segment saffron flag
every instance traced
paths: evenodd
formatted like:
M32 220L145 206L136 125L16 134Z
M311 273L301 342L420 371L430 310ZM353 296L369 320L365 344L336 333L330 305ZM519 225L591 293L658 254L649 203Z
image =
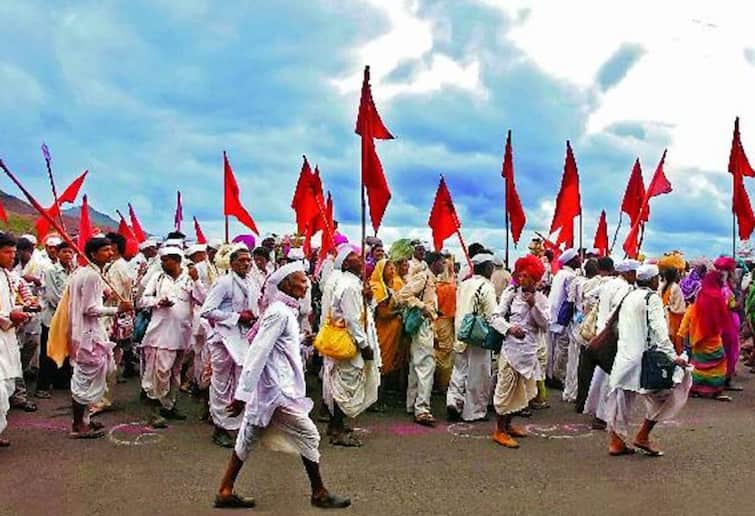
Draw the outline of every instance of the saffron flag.
M593 247L598 250L600 256L607 256L609 249L609 243L608 230L605 210L602 210L595 237Z
M183 220L183 215L181 195L180 191L178 191L177 194L176 208L174 218L174 222L175 230L181 232L181 224Z
M621 206L621 211L629 215L631 225L636 221L640 214L645 195L645 190L639 158L637 158L634 165L629 179ZM646 210L643 221L647 221L649 214L649 210Z
M324 203L322 188L319 171L317 167L312 171L305 155L304 160L292 201L291 206L296 215L298 233L306 235L308 226L312 224L314 219L320 215L320 210L317 203Z
M739 127L739 116L735 120L734 132L732 142L732 147L730 153L729 164L728 169L730 173L734 174L738 173L743 176L751 177L755 177L755 172L749 162L741 142Z
M228 216L232 215L256 234L260 235L255 223L251 216L243 206L240 200L240 191L235 177L225 151L223 152L224 163L224 215Z
M514 181L513 153L511 142L511 131L508 130L503 164L502 167L502 175L505 181L506 197L505 203L506 203L505 209L508 216L512 234L512 240L516 246L519 240L526 221L526 217Z
M77 240L78 247L84 254L86 243L93 237L93 232L90 221L87 195L83 195L82 204L80 214L79 230ZM85 256L78 255L78 261L79 265L86 266L88 262Z
M207 240L204 234L203 233L199 223L196 217L193 217L194 226L197 244L207 244Z
M117 233L124 237L127 241L132 240L136 241L136 238L132 230L128 225L126 221L119 211L120 220L118 228Z
M391 193L380 161L375 148L374 139L394 139L383 123L373 101L369 79L369 65L365 68L358 116L355 131L361 138L361 164L362 182L368 198L370 217L374 231L377 232L391 197Z
M65 203L71 203L75 202L81 187L89 171L86 170L70 184L57 199L57 202L53 202L52 206L46 210L51 219L57 219L60 215L60 207ZM43 241L50 228L49 220L42 216L35 221L38 241Z
M739 120L738 116L735 120L734 132L729 161L729 171L733 176L732 212L736 217L738 229L738 233L741 240L747 240L751 235L755 226L755 218L747 191L744 185L743 176L754 177L755 173L750 165L742 144L741 142L739 128Z
M459 230L461 226L449 191L442 175L440 181L435 197L428 222L428 224L432 231L435 251L440 251L445 240Z
M0 204L0 220L1 220L7 224L8 223L8 219L7 214L1 201Z
M141 243L147 240L147 237L135 213L131 204L129 202L128 206L129 210L129 215L134 236L137 242Z
M573 247L574 238L573 219L581 214L581 201L579 185L579 176L576 161L569 141L567 139L567 147L564 168L561 185L556 201L556 206L553 220L551 226L550 233L552 234L560 229L556 244L565 243L570 247Z

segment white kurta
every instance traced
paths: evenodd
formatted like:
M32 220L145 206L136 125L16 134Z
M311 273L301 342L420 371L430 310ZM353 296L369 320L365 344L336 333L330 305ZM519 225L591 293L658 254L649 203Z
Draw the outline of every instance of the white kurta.
M548 300L550 311L550 331L556 333L563 332L565 328L558 324L558 315L563 303L567 301L569 290L572 282L576 276L576 272L571 267L565 266L560 269L553 279Z
M359 277L350 272L344 272L337 277L329 305L323 305L323 311L328 313L335 323L344 323L359 350L367 348L373 350L374 360L365 361L359 351L352 359L337 361L324 356L323 383L323 400L332 412L335 404L349 417L356 417L377 401L380 378L379 368L380 364L380 352L371 309L365 314L362 293L362 283ZM367 332L364 328L365 315L367 319Z
M103 318L115 316L118 307L107 307L103 305L104 291L104 284L98 273L90 267L80 267L71 277L69 288L70 305L69 310L71 326L71 361L74 369L71 384L72 396L77 403L90 405L100 401L105 393L107 375L114 367L112 352L114 344L109 341Z
M148 309L152 311L152 317L141 344L144 347L151 347L179 351L189 349L192 326L194 305L199 303L204 296L204 287L200 282L196 282L184 273L174 280L168 275L163 273L154 277L147 286L139 302L139 309ZM174 304L168 307L159 306L159 302L164 299L172 300Z
M454 344L454 363L446 396L446 407L455 407L461 414L462 420L473 421L486 417L491 392L492 362L491 351L456 340ZM477 313L487 321L491 320L496 307L496 294L493 284L483 276L475 275L461 283L457 291L457 310L455 320L455 334L458 335L463 318L468 314L472 314L477 306Z

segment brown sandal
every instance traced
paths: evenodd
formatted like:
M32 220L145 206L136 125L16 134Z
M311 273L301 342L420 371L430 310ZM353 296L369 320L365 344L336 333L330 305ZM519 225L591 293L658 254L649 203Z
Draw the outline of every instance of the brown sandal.
M434 427L436 423L435 417L428 413L416 415L414 420L416 424L428 427Z

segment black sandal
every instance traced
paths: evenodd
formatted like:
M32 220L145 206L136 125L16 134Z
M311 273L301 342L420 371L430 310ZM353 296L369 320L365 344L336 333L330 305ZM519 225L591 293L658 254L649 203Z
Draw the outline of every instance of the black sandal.
M214 508L253 508L256 506L256 502L254 498L241 496L233 492L231 495L227 496L216 495L214 503Z
M349 507L351 504L351 500L347 498L342 498L328 493L323 496L311 498L311 505L318 508L325 509L340 509Z
M330 444L335 446L348 447L352 447L357 448L362 446L362 442L351 433L342 433L331 436L330 440Z

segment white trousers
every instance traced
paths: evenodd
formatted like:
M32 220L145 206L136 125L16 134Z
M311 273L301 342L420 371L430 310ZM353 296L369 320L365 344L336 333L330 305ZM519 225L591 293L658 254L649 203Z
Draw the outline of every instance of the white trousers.
M567 352L567 359L564 383L564 389L562 393L562 400L566 402L572 403L576 401L578 388L578 379L579 359L582 347L579 341L569 332L569 342Z
M431 413L431 397L433 385L435 368L435 361L433 353L434 335L431 322L425 318L417 333L413 336L410 347L410 358L406 406L407 413L413 413L417 416Z
M259 441L271 450L300 455L313 462L319 463L320 458L319 449L320 436L318 429L306 413L302 413L283 407L277 407L267 427L254 426L252 422L253 418L245 411L243 418L236 440L234 451L240 460L246 461L255 442Z
M566 371L569 351L569 327L558 333L552 332L549 333L549 338L547 342L547 360L546 377L563 381L566 375Z
M473 346L468 346L463 353L455 353L453 368L446 398L446 407L454 407L461 413L463 421L474 421L485 417L490 399L491 387L491 351Z
M11 378L12 379L6 379L0 380L0 434L4 431L7 426L7 414L10 408L10 399L15 389L15 379Z

